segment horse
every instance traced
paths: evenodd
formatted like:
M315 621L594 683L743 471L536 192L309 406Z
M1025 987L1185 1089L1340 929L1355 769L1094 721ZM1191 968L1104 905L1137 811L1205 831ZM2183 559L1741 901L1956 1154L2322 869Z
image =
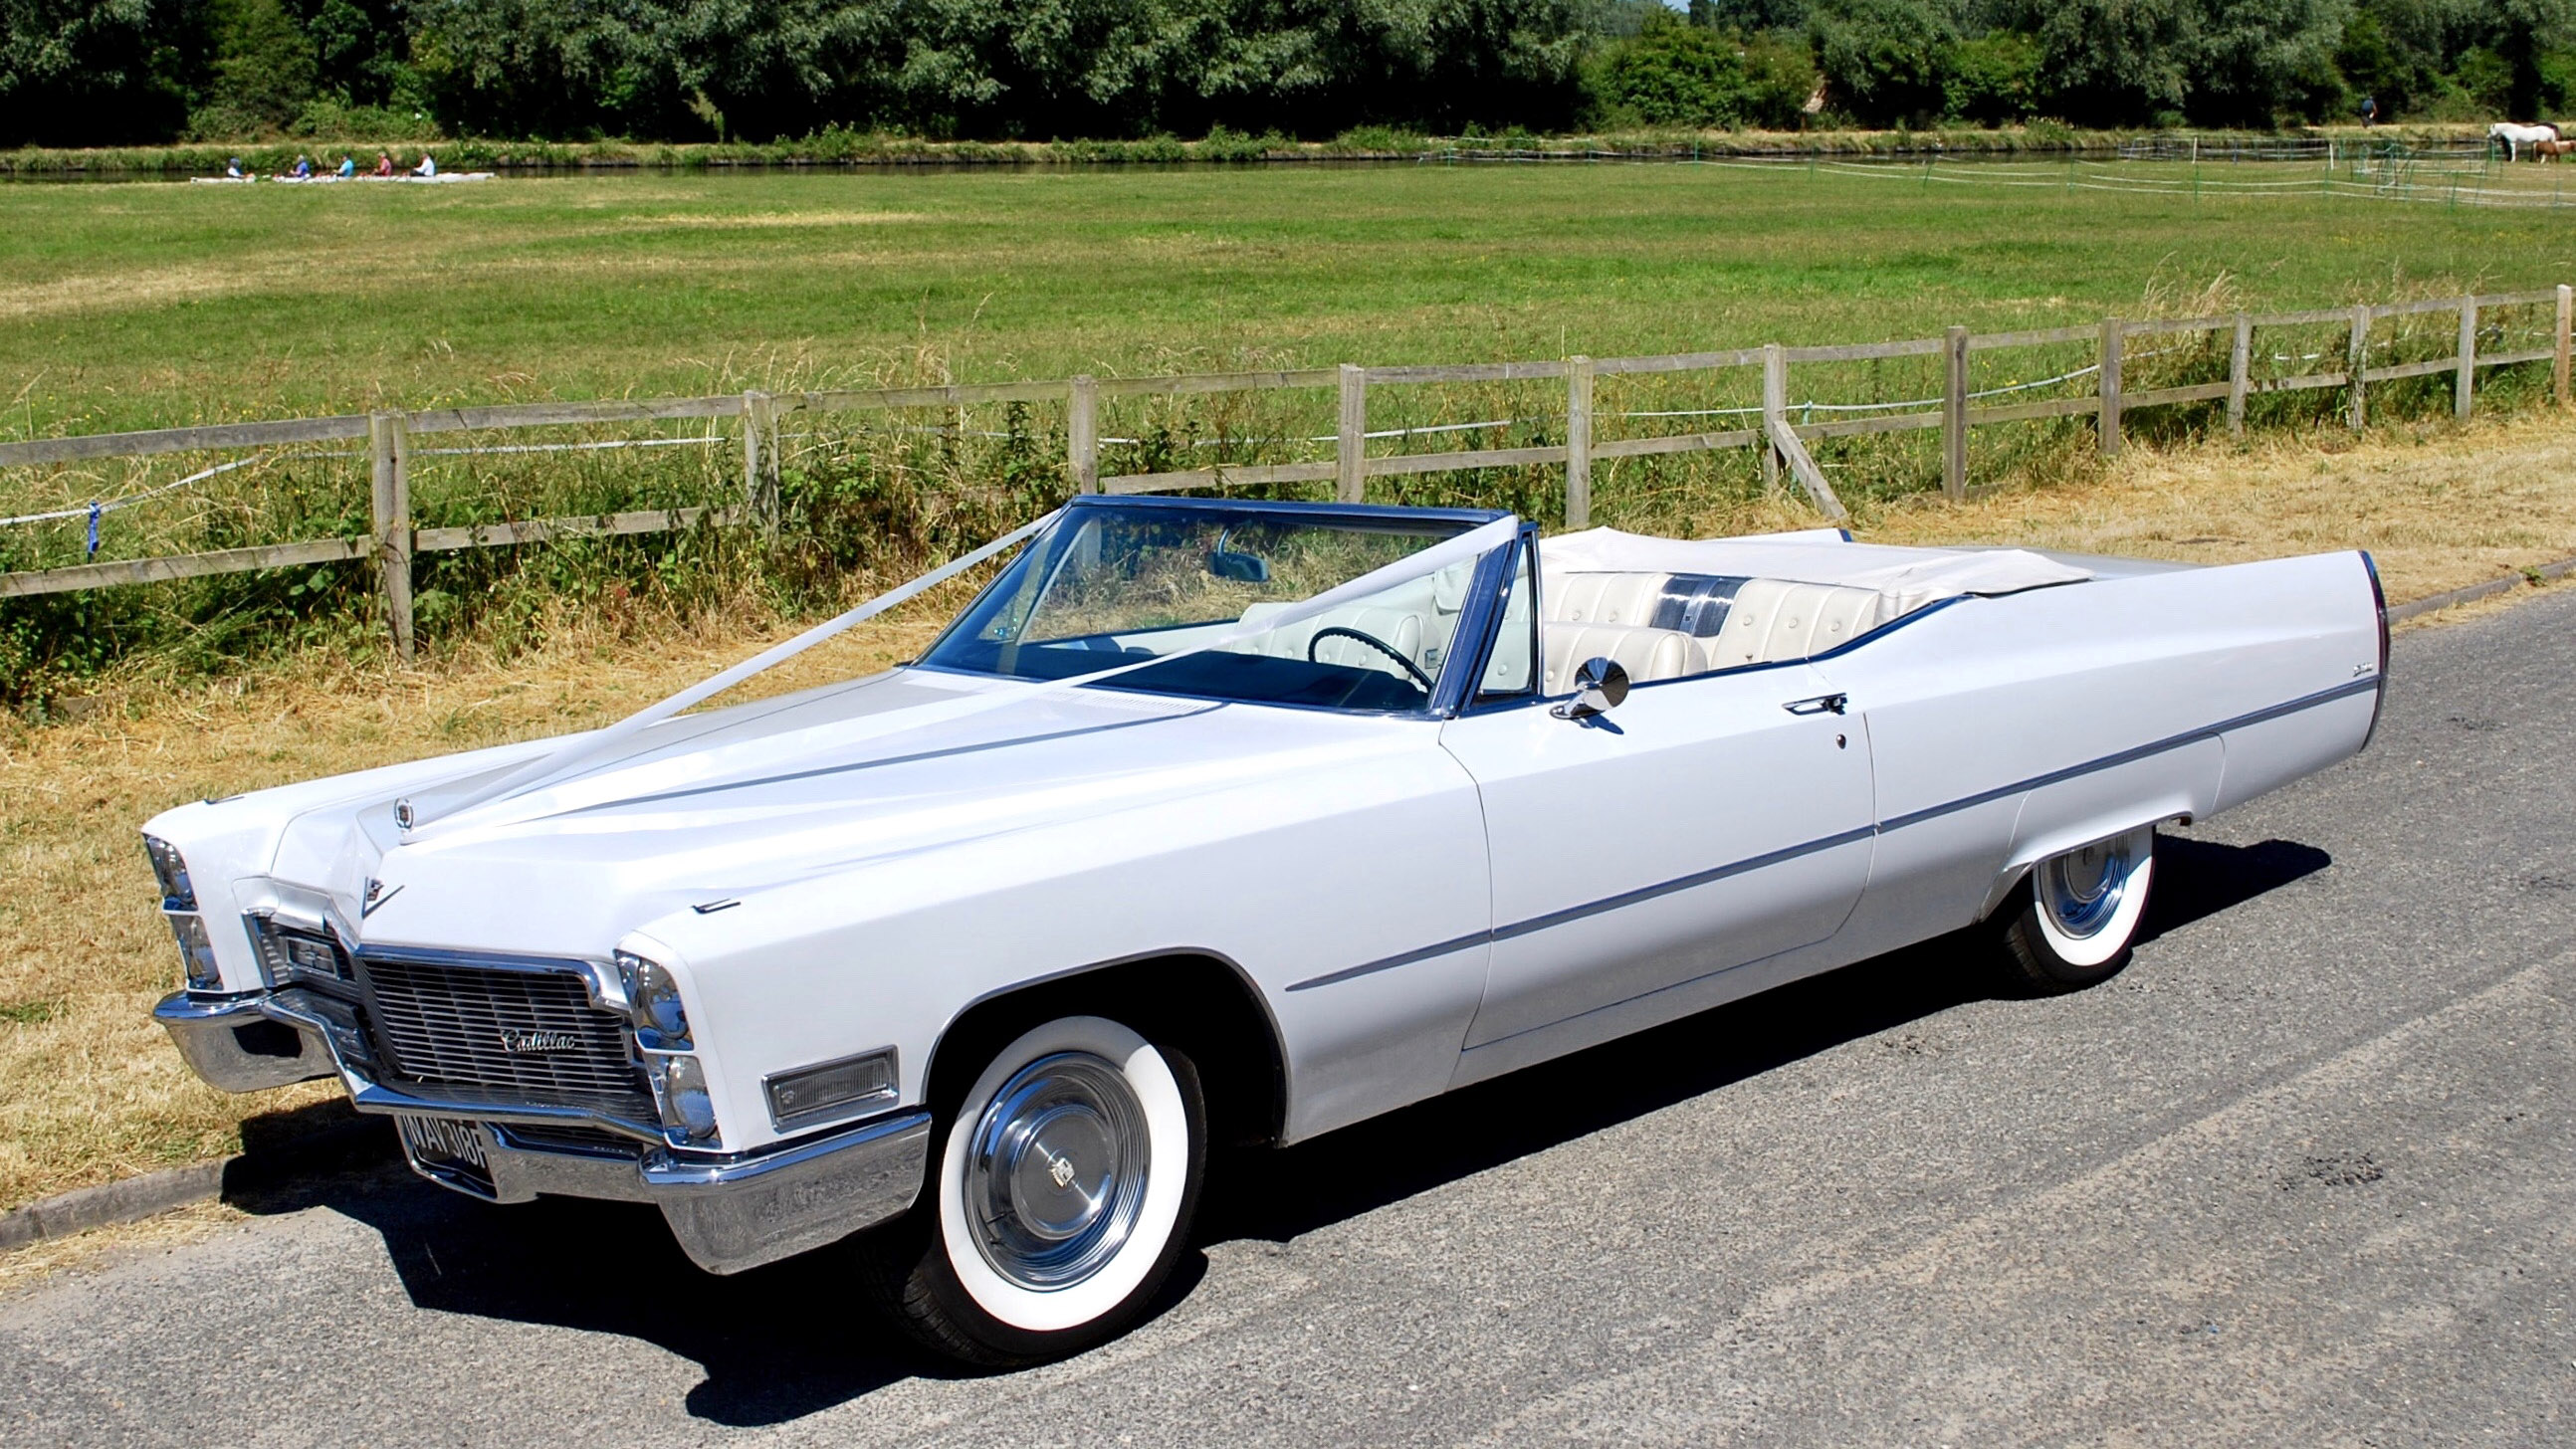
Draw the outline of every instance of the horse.
M2532 149L2542 162L2546 163L2553 159L2576 153L2576 141L2560 139L2541 141L2534 144Z
M2499 121L2491 126L2487 136L2490 142L2502 142L2508 148L2508 160L2519 161L2524 148L2537 148L2542 142L2555 142L2560 140L2558 129L2550 124L2525 124Z

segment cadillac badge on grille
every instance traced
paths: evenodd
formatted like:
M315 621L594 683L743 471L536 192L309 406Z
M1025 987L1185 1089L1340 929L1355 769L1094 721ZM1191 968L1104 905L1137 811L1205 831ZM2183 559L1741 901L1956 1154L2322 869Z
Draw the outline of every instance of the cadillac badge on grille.
M558 1030L507 1028L500 1031L500 1039L505 1052L523 1055L571 1052L581 1049L580 1039L571 1032Z

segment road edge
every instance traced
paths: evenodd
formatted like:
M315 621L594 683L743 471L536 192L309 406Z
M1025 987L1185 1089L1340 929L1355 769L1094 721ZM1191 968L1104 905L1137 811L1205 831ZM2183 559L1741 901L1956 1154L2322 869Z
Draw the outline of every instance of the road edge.
M390 1160L397 1154L389 1121L380 1117L354 1117L273 1146L71 1190L0 1213L0 1254L102 1228L141 1221L171 1211L211 1200L260 1200L295 1195L303 1184L355 1173Z
M2520 585L2534 585L2562 578L2576 572L2576 557L2522 569L2498 578L2433 595L2389 608L2386 617L2391 624L2504 593Z

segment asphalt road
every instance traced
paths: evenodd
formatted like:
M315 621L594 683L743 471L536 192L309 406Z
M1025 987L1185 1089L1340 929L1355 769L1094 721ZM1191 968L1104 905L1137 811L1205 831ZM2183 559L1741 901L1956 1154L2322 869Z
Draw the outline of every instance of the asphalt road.
M2070 999L1994 999L1954 946L1902 953L1237 1167L1168 1306L1130 1339L1063 1366L995 1378L951 1377L875 1329L824 1259L716 1281L686 1266L649 1210L564 1202L494 1210L382 1173L181 1250L58 1279L0 1302L0 1439L35 1443L1047 1443L2576 1444L2576 593L2398 641L2391 717L2361 759L2168 841L2149 941L2123 976Z

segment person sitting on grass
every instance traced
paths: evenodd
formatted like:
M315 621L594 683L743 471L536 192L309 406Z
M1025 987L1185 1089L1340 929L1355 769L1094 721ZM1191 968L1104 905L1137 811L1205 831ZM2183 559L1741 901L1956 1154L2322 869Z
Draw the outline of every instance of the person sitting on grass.
M379 158L373 174L379 177L391 177L397 174L396 162L389 152L380 149Z
M425 151L419 163L412 171L412 175L423 178L433 178L438 174L433 155Z

